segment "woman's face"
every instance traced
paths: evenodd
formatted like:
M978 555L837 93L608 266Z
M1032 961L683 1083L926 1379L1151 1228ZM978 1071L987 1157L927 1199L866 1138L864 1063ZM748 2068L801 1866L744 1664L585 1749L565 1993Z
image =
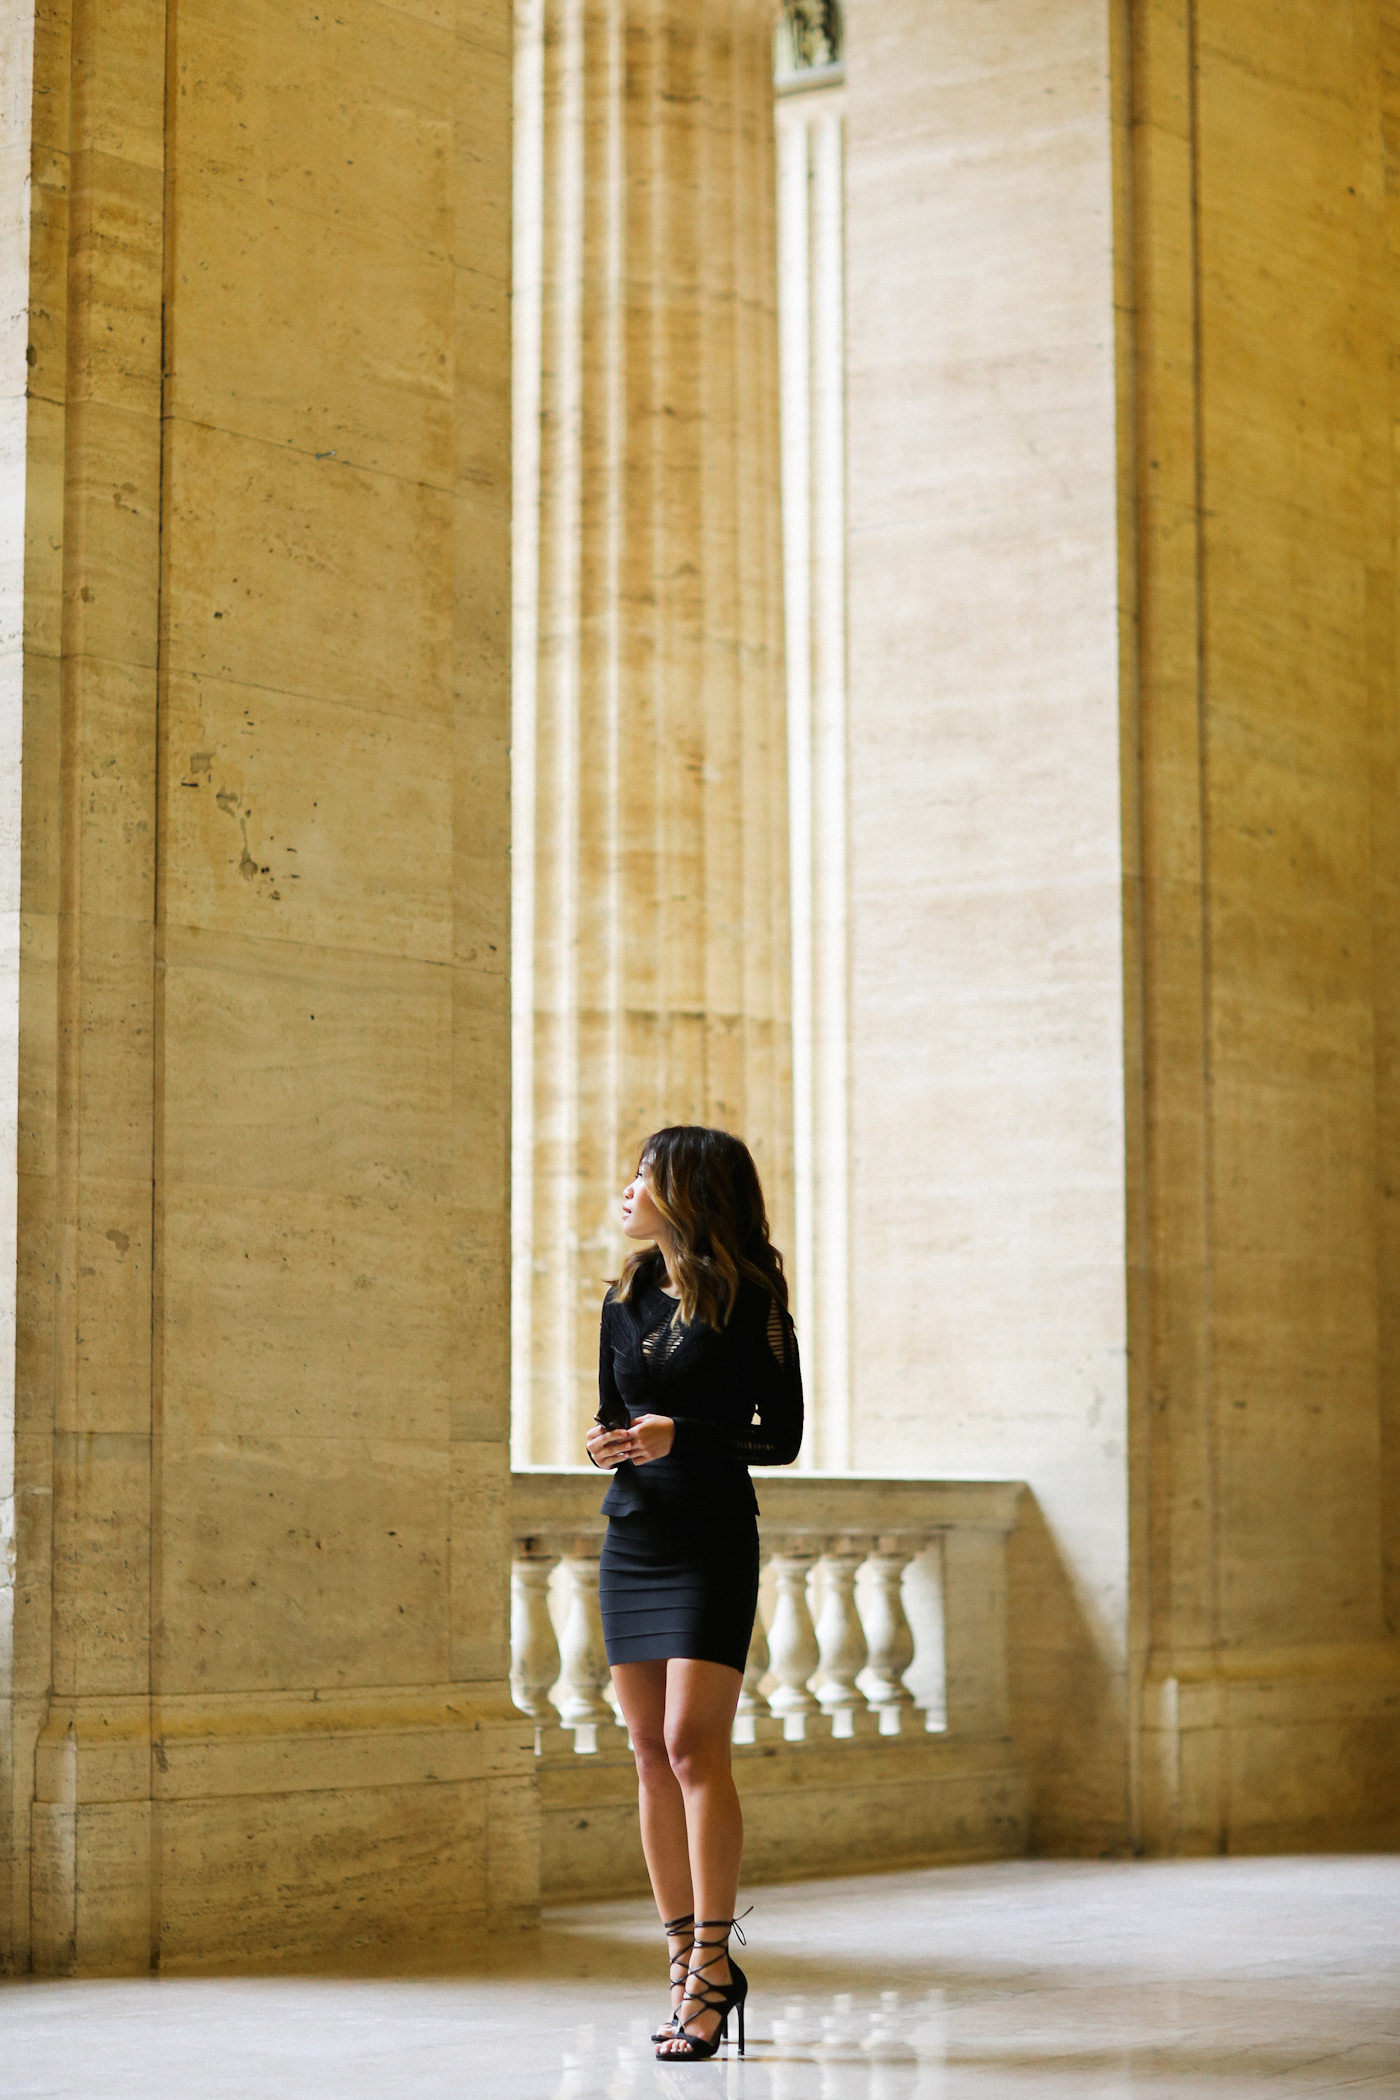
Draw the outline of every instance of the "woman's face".
M664 1242L668 1235L665 1219L655 1203L646 1182L646 1163L643 1162L623 1192L622 1201L622 1221L625 1236L638 1240Z

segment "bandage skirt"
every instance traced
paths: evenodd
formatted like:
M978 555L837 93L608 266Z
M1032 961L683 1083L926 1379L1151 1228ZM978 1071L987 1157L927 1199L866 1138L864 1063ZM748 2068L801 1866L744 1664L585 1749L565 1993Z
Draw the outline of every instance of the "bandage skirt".
M711 1661L744 1672L757 1604L759 1565L757 1520L751 1512L726 1513L722 1522L667 1510L611 1516L600 1563L600 1601L609 1664L677 1658Z

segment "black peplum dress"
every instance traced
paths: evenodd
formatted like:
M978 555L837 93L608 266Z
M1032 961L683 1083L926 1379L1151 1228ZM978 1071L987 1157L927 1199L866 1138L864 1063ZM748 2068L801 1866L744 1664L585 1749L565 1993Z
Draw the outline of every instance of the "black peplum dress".
M745 1670L759 1582L758 1505L747 1466L790 1464L800 1449L804 1419L800 1367L793 1323L765 1287L745 1280L726 1327L680 1323L678 1303L653 1282L640 1281L631 1301L605 1300L601 1320L598 1421L615 1428L649 1412L675 1421L674 1445L666 1456L638 1468L629 1461L617 1468L601 1508L610 1520L600 1566L600 1598L609 1664L678 1657L710 1661Z

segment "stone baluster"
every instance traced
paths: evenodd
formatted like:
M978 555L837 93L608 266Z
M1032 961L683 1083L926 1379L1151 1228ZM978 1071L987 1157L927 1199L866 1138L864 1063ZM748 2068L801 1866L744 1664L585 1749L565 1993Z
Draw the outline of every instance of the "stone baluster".
M819 1562L823 1586L822 1601L815 1630L820 1659L815 1690L823 1711L831 1718L833 1738L842 1739L879 1732L879 1718L870 1708L856 1680L868 1662L868 1646L855 1601L856 1576L872 1541L847 1536L832 1540Z
M772 1671L778 1682L769 1702L773 1713L781 1718L785 1740L800 1741L830 1733L830 1723L807 1687L821 1657L807 1601L806 1580L817 1556L811 1548L796 1543L774 1553L772 1563L777 1593L774 1614L768 1634Z
M921 1541L900 1536L878 1538L875 1551L865 1563L868 1584L862 1614L869 1655L868 1665L860 1674L860 1684L871 1707L878 1713L881 1734L897 1735L911 1727L915 1710L914 1696L902 1680L914 1658L914 1641L901 1594L903 1575L918 1550Z
M602 1540L579 1538L569 1541L568 1548L561 1556L566 1594L564 1626L560 1642L561 1670L553 1698L563 1727L572 1730L576 1752L592 1754L602 1747L611 1747L620 1733L612 1710L602 1695L608 1672L598 1592L598 1567Z
M783 1728L781 1720L771 1711L768 1699L759 1688L770 1667L770 1649L760 1613L756 1611L743 1682L732 1732L732 1741L737 1745L747 1745L782 1738Z
M510 1633L511 1645L510 1687L515 1705L538 1723L548 1723L555 1717L548 1695L560 1672L560 1653L549 1609L549 1578L558 1556L540 1549L535 1541L528 1539L516 1543L512 1564Z

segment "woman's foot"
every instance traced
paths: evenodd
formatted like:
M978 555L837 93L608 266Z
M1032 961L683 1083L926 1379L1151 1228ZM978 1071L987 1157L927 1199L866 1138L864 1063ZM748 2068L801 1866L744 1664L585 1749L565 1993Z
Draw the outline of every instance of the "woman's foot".
M653 2042L662 2043L678 2033L678 2021L687 1985L690 1959L694 1941L694 1913L688 1913L681 1917L662 1922L668 1944L671 1991L671 2017L664 2027L658 2029L652 2036Z
M718 2048L720 2031L732 2006L740 2002L740 2027L742 2036L742 1998L747 1989L746 1979L735 1972L728 1955L729 1922L702 1921L694 1929L695 1934L683 1995L673 2034L658 2038L658 2058L684 2060L714 2056Z

